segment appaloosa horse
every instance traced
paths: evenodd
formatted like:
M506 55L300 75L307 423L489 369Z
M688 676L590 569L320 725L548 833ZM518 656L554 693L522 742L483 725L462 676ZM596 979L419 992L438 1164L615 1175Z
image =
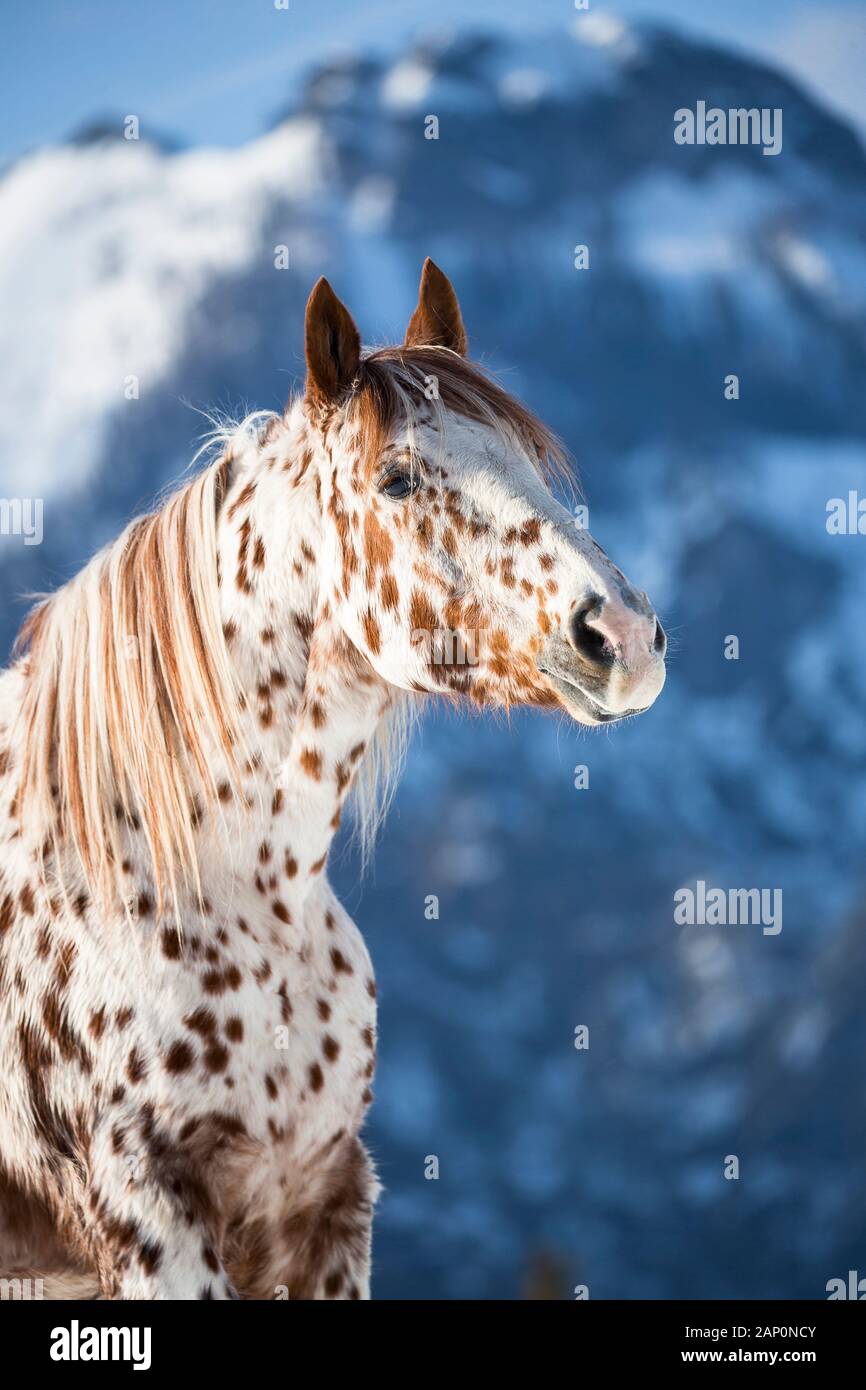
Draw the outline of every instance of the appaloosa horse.
M440 694L481 707L544 706L597 726L647 708L663 686L665 637L651 607L552 495L547 478L560 453L549 430L466 359L466 337L451 282L428 260L404 345L363 353L353 318L321 279L306 306L306 392L281 416L255 417L224 437L217 457L155 513L138 519L73 580L35 608L24 625L16 663L0 677L0 1265L41 1275L54 1296L154 1299L367 1298L375 1175L358 1136L372 1095L376 1018L374 974L360 933L336 899L324 870L353 783L369 830L407 717L425 695Z

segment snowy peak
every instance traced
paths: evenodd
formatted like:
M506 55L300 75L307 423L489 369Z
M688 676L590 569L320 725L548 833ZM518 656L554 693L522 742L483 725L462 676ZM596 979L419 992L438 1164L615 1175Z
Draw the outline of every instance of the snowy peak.
M857 180L866 191L866 156L855 132L767 64L702 40L686 38L656 23L626 23L612 17L589 12L576 16L567 30L526 38L461 31L429 37L393 61L363 57L342 59L316 70L307 83L300 107L324 119L336 135L356 144L346 120L386 118L398 124L429 116L478 122L492 115L518 123L539 112L552 120L557 107L572 121L575 158L586 141L620 153L631 151L632 160L666 162L672 152L674 110L703 101L709 109L784 109L786 149L803 165L834 179ZM680 166L695 174L708 165L707 147L678 152ZM752 163L761 150L734 146L727 151L728 162ZM777 173L765 159L763 175Z

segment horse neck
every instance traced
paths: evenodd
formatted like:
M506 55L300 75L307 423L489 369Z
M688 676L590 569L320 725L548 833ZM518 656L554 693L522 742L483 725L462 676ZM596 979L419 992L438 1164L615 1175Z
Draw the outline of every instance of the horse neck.
M232 474L217 530L223 625L241 693L240 731L245 749L243 794L248 805L247 831L236 844L237 826L226 821L240 871L254 859L256 888L288 909L307 892L324 867L344 803L365 752L391 700L391 692L336 624L326 589L330 588L323 548L320 476L323 445L297 408L263 443L232 462Z

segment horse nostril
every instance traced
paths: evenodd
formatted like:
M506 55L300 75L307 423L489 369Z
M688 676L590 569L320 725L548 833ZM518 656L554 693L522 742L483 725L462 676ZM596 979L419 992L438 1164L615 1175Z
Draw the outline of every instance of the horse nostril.
M604 632L590 624L590 615L598 617L599 605L598 600L592 600L573 615L570 626L570 635L573 646L584 659L596 666L606 667L613 664L615 657L614 648Z
M656 617L655 632L653 646L653 651L662 657L666 654L667 640L666 635L658 619Z

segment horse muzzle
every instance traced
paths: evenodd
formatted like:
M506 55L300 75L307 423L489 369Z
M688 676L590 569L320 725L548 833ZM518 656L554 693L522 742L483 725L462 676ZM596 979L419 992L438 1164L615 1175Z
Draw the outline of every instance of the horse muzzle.
M557 693L561 704L579 722L590 725L606 724L643 712L653 704L665 682L666 634L645 595L626 589L621 596L602 597L591 593L573 607L565 631L548 639L537 659L538 668Z

